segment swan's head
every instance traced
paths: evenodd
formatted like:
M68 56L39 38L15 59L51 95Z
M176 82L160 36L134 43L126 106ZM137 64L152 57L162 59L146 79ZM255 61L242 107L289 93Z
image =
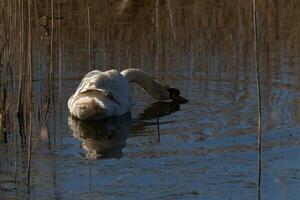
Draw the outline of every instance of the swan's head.
M188 101L189 100L181 96L180 95L180 91L176 88L168 87L167 90L169 94L169 98L173 100L174 102L181 103L187 103Z

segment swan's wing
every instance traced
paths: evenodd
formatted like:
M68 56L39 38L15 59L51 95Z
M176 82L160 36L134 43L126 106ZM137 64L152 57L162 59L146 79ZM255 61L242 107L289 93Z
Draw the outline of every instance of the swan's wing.
M116 70L110 70L103 72L96 70L94 70L85 75L73 96L74 97L91 90L97 90L101 92L102 94L111 98L120 104L124 105L125 104L129 104L130 92L129 84L128 83L127 79Z
M96 80L98 75L103 73L103 72L96 70L94 70L86 74L82 80L81 81L79 85L76 90L75 94L73 95L77 95L88 90L89 90L89 89L94 82L95 84L95 80Z
M127 79L116 70L108 70L108 71L98 74L95 80L95 87L100 90L105 91L105 94L110 97L115 99L120 104L124 105L125 104L129 104L130 91L129 86Z
M68 107L70 108L75 99L81 94L87 91L92 90L92 85L96 85L94 84L97 79L97 77L98 75L104 73L102 72L97 70L93 70L85 75L78 86L74 94L69 98L68 103ZM103 92L105 93L104 90Z

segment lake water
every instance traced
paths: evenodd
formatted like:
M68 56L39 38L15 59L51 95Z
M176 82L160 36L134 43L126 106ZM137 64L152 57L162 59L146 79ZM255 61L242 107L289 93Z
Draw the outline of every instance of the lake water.
M54 4L53 41L54 91L52 109L45 125L40 120L44 114L43 104L47 90L47 78L51 41L51 1L33 3L34 23L33 46L34 86L34 149L32 161L30 186L26 185L27 154L17 130L8 134L0 148L0 199L257 199L258 156L257 143L257 99L253 44L252 1L235 0L229 1L176 1L171 0L159 1L128 0L118 1L74 1L56 0ZM262 199L298 199L300 194L300 55L300 2L296 0L258 0L258 36L259 62L262 85L262 162L260 195ZM120 70L129 67L141 68L161 83L172 85L181 90L181 94L190 101L185 104L156 102L136 86L132 86L132 109L130 114L93 123L87 123L76 121L69 117L67 101L85 74L92 69L105 70L113 68Z

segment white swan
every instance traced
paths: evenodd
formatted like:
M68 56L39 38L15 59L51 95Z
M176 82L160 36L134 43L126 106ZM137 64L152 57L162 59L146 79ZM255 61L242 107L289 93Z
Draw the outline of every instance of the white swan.
M158 100L167 100L171 99L183 103L188 100L178 95L180 94L179 90L168 86L163 86L152 79L144 72L138 69L131 68L121 72L121 73L116 70L110 70L103 72L96 70L90 72L85 75L74 94L68 99L68 107L71 115L81 120L96 120L114 116L121 115L130 111L130 90L129 83L133 82L139 85L154 98Z

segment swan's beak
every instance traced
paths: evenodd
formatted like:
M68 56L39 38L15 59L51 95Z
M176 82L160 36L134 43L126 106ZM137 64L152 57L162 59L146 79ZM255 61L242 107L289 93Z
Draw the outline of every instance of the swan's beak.
M178 95L179 96L175 96L171 99L174 99L172 100L181 104L187 103L188 101L189 100L183 97Z
M175 102L182 104L189 102L187 101L189 100L181 96L180 95L180 91L178 89L174 88L170 88L166 89L168 90L170 96L170 100L171 99Z

